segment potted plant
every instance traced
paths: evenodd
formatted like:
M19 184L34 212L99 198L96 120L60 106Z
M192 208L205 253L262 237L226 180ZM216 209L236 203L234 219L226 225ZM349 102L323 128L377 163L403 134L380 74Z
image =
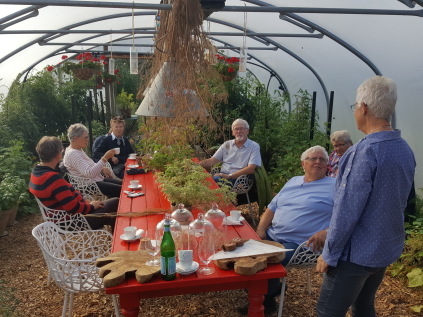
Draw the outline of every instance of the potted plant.
M239 65L240 59L236 57L229 58L225 56L218 54L215 55L216 59L215 58L216 62L214 65L215 68L219 73L224 81L228 81L232 80L236 77L239 67Z
M91 52L85 52L87 53L82 53L76 56L76 63L69 60L67 55L62 56L63 63L58 64L64 72L68 74L73 74L77 78L83 80L87 80L91 78L96 72L101 72L103 68L103 65L107 65L106 58L103 54L98 58L93 56ZM54 66L49 65L46 69L50 72L54 70Z
M164 171L156 173L156 178L160 184L159 186L173 206L181 203L187 206L196 206L207 207L213 202L217 202L225 204L235 201L236 197L235 193L231 191L231 186L223 183L221 187L214 189L210 188L211 184L209 180L210 176L200 165L190 159L184 159L180 160L175 160L167 165Z
M13 219L13 222L16 215L18 205L20 200L26 192L27 185L24 180L17 176L13 176L7 173L0 184L0 237L6 235L5 229L8 223L9 223L9 219L12 213Z
M121 92L116 98L116 104L119 111L122 117L127 118L131 117L132 111L136 108L136 104L133 100L133 94L128 94L123 88Z

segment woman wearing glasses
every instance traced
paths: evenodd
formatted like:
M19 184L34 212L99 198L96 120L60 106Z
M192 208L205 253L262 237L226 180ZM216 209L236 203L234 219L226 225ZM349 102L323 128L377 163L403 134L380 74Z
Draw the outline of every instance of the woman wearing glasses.
M353 145L349 132L346 130L341 130L339 131L335 131L330 137L331 143L334 149L329 158L328 164L327 175L328 176L336 178L338 171L338 165L339 161L344 153Z
M333 209L333 197L336 179L326 176L328 157L326 150L320 146L313 146L305 151L301 156L301 163L305 173L304 175L291 178L271 201L263 215L257 228L257 234L263 239L276 241L282 244L288 249L295 249L306 240L313 250L322 250ZM275 298L280 292L280 282L278 278L269 280L268 292L263 303L266 314L277 310ZM289 251L281 264L286 266L295 251ZM245 309L241 308L240 313L245 314Z

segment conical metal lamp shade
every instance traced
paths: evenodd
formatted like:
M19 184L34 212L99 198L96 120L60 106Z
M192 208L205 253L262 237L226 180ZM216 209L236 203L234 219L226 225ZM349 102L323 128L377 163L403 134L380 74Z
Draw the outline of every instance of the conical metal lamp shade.
M166 87L172 87L172 81L176 80L175 77L170 76L170 67L168 62L165 62L158 73L150 87L146 88L144 92L145 96L135 114L145 116L168 117L175 117L174 93L171 89ZM200 102L194 90L185 90L180 93L188 96L188 99L194 110L200 108Z

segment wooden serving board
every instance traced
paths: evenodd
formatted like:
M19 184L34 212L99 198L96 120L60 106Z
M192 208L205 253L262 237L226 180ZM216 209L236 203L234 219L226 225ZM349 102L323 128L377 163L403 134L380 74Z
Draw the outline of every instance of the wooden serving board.
M231 258L222 259L213 261L217 267L223 270L229 270L234 269L235 272L241 275L253 275L257 272L266 268L268 264L276 264L281 262L285 257L285 251L280 251L282 252L277 252L266 254L254 256ZM284 248L283 244L273 241L262 240L258 242L272 245L277 247Z
M133 251L123 250L111 254L106 257L100 258L96 260L96 266L100 268L99 275L103 280L105 287L114 287L119 285L126 280L127 277L133 277L135 273L136 280L140 283L145 283L150 281L152 277L160 273L160 266L151 267L144 264L152 258L148 251L142 250Z

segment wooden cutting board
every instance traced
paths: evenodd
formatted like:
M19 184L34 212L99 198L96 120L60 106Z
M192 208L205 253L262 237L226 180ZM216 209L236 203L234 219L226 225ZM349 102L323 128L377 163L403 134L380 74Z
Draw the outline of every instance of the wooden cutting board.
M214 262L217 267L223 270L229 270L234 269L235 272L241 275L253 275L259 271L267 268L267 264L276 264L281 262L285 257L285 252L281 251L282 252L276 252L263 255L244 257L231 258L216 260ZM281 244L274 241L261 240L257 242L259 242L272 245L281 248L286 248Z
M119 285L126 280L127 277L133 277L135 273L136 280L140 283L145 283L150 281L152 277L160 273L160 266L151 267L146 265L145 263L152 258L147 251L143 250L133 251L123 250L110 254L109 256L97 259L96 266L100 268L99 275L103 280L105 287L114 287Z

